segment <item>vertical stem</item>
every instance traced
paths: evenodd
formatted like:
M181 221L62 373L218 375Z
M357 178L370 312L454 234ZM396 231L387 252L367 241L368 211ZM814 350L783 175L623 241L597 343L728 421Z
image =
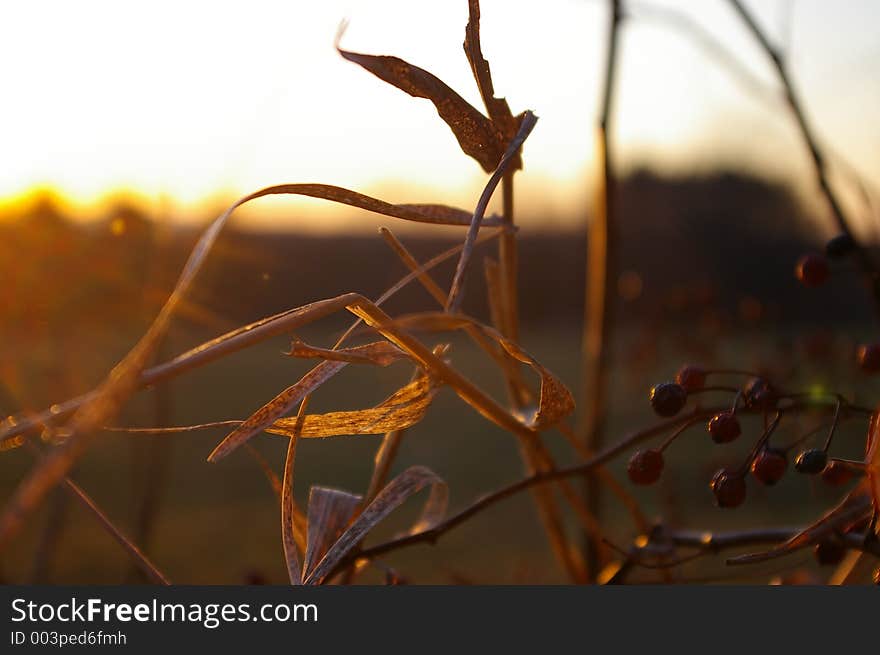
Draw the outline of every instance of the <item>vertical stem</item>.
M614 88L619 29L622 16L620 0L609 0L608 44L601 109L597 132L598 159L602 167L601 180L598 190L596 213L588 229L586 280L586 291L582 340L582 378L581 383L582 407L578 432L586 448L593 451L601 449L607 411L607 391L610 354L609 349L611 319L610 302L613 293L615 234L614 196L615 182L609 139L612 94ZM601 503L600 487L592 476L585 480L585 491L588 507L594 516L598 517ZM585 557L590 577L595 579L599 563L598 544L588 535L585 540Z
M504 336L519 343L519 310L517 278L518 251L515 230L504 230L499 242L499 269L501 280L500 316L501 324L497 326ZM581 583L586 581L586 572L581 561L575 555L569 547L559 509L551 489L547 487L536 487L533 492L542 522L556 556L561 562L574 582ZM547 460L542 458L541 445L523 440L520 447L520 454L527 474L548 471ZM506 172L502 180L503 210L503 220L506 226L513 227L514 217L513 170ZM511 406L520 410L524 402L522 381L519 377L519 367L513 370L518 377L508 380Z
M785 60L779 50L773 46L754 18L739 0L729 0L732 7L739 16L772 63L783 89L786 100L811 159L819 188L829 204L834 220L840 232L852 237L851 224L844 210L828 179L826 160L807 120L800 101L789 77ZM853 239L856 244L856 255L876 302L880 310L880 298L872 288L877 279L878 269L869 252L857 241Z

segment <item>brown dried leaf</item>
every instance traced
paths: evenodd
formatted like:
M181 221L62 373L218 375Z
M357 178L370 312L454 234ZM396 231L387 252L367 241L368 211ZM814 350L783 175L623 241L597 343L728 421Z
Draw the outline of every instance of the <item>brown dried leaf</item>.
M299 545L296 536L296 505L294 495L294 471L295 459L298 441L298 432L301 426L308 402L308 398L304 398L300 406L297 416L298 421L289 440L285 460L285 464L282 483L281 506L281 523L282 545L291 585L298 585L302 583L303 570L300 561Z
M208 461L214 463L225 457L252 437L269 427L279 418L290 412L293 407L318 387L346 366L348 362L322 361L292 386L287 388L259 409L221 441L208 457ZM297 419L292 419L287 433L289 437Z
M538 406L532 410L530 414L522 416L523 423L528 427L534 429L542 429L553 425L574 410L574 400L569 390L557 377L519 346L492 328L482 324L469 317L435 312L426 312L398 318L394 323L404 328L437 331L446 331L460 329L470 326L482 332L485 336L499 344L510 356L528 365L540 376L541 384Z
M292 357L301 358L317 358L325 360L338 361L352 363L360 363L373 364L385 367L401 359L409 359L409 355L388 341L379 341L351 348L327 349L311 346L299 340L295 340L291 345L290 351L284 354Z
M466 26L465 33L464 50L471 67L473 75L490 118L496 129L500 132L503 143L508 143L516 133L523 115L513 116L505 98L496 98L488 61L483 57L480 41L480 9L478 0L469 0L469 20ZM523 165L518 153L511 165L513 169L521 169Z
M308 535L304 566L304 575L308 576L312 568L317 564L352 521L362 502L362 496L335 489L313 486L310 491L308 506Z
M300 436L304 438L320 438L334 436L368 434L382 434L395 430L407 428L419 422L424 416L436 391L436 386L428 376L422 375L373 408L306 416ZM261 428L270 433L290 437L296 419L280 418L271 425Z
M384 81L415 97L428 99L434 104L440 116L452 130L463 152L475 159L487 173L494 171L500 161L508 141L490 120L434 75L397 57L361 54L343 50L338 46L341 33L337 39L337 50L342 57L359 65Z
M411 496L429 485L436 486L445 486L445 482L429 469L421 466L412 466L396 477L387 485L381 491L331 547L305 580L305 584L320 584L333 570L336 566L373 528ZM435 513L428 520L437 520ZM434 524L423 523L429 527ZM430 498L428 505L432 504Z

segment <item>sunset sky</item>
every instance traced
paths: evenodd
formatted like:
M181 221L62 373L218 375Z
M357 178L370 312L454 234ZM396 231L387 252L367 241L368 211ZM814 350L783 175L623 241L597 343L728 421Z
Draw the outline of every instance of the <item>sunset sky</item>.
M436 74L482 110L461 46L467 15L466 1L362 0L138 3L111 1L3 2L0 20L5 27L0 47L6 93L0 112L0 205L11 205L35 187L57 189L74 206L87 209L120 190L133 190L149 209L163 203L178 215L203 218L204 205L280 182L325 182L348 187L396 202L445 202L471 209L487 176L464 154L429 102L411 98L336 55L332 41L342 19L351 21L341 45L357 52L397 55ZM750 90L667 19L666 8L693 19L737 57L749 75L775 90L775 79L762 54L724 0L626 2L632 13L622 40L614 135L622 168L647 163L670 171L689 171L719 164L744 165L812 189L806 155L782 103ZM601 0L483 0L483 50L491 64L497 92L507 98L514 112L532 108L541 119L526 145L521 204L532 218L554 225L584 216L594 175L593 142L605 43L606 3ZM822 140L874 186L880 186L880 3L866 1L774 0L748 3L775 41L783 46L809 114ZM247 220L300 228L339 225L340 210L316 201L266 201Z

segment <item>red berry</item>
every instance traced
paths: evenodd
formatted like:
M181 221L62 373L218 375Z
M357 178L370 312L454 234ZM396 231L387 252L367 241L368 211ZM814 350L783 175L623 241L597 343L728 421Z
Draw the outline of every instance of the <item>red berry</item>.
M819 541L814 548L814 554L819 565L835 565L840 563L846 553L846 548L842 542L836 538L829 538Z
M796 277L803 285L809 288L814 288L822 285L828 277L829 273L829 268L827 260L824 256L817 254L808 254L801 257L798 261L796 267Z
M666 382L655 385L650 392L650 402L655 413L663 417L672 417L679 413L686 403L687 397L687 393L683 386L670 382Z
M758 409L772 409L775 405L778 398L778 394L768 381L760 377L754 377L747 382L743 390L743 395L746 406Z
M681 368L677 374L676 378L676 382L688 392L692 392L702 389L705 385L707 375L705 370L699 366L687 365Z
M731 508L739 506L745 500L746 492L746 487L744 478L723 468L717 472L713 478L710 487L715 497L717 506L725 508Z
M857 360L859 367L863 372L871 374L876 373L880 370L880 343L872 343L870 344L863 344L858 347L857 352Z
M751 466L751 471L754 477L763 484L768 485L774 485L783 477L787 467L787 460L784 451L768 448L763 448L754 459Z
M823 481L832 486L839 486L845 484L851 480L853 476L852 470L840 462L836 461L829 461L821 474Z
M712 438L715 443L726 443L734 440L741 434L741 430L739 422L735 415L730 411L723 411L712 417L707 425L707 429Z
M648 485L652 484L658 480L663 469L664 463L662 452L652 449L644 449L636 452L631 458L628 464L627 471L629 478L634 484L641 485Z

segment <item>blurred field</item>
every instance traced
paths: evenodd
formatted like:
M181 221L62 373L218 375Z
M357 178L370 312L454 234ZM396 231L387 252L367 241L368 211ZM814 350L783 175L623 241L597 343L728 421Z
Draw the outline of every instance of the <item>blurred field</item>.
M215 429L200 433L157 437L105 433L76 470L74 478L125 528L134 534L139 500L148 484L156 485L160 507L148 551L162 569L177 583L241 583L254 573L281 584L285 578L277 503L257 464L243 451L215 466L204 459L225 432ZM812 518L841 493L805 476L790 475L769 491L750 483L748 502L737 511L715 509L707 486L714 469L741 461L747 439L725 447L714 446L699 426L668 451L668 465L660 486L635 491L651 517L661 514L682 527L710 529L794 525ZM394 553L382 562L416 583L564 581L547 548L530 496L523 494L501 504L443 538L435 547L420 546ZM442 391L424 421L407 435L394 470L416 463L429 466L450 483L452 508L459 508L479 495L517 478L521 472L514 439L474 413L448 390ZM177 379L170 386L170 425L243 417L306 371L306 365L279 354L289 344L280 338ZM52 582L118 582L130 575L128 559L91 517L71 503L62 538L51 565ZM300 502L305 503L308 486L318 484L360 492L366 487L379 437L365 436L304 441L298 455L296 484ZM654 421L645 398L650 381L670 378L681 361L691 360L695 354L667 335L655 344L663 360L617 366L610 441ZM352 366L317 393L310 408L316 411L350 409L378 402L406 381L411 371L405 363L382 369ZM547 327L526 332L522 342L545 364L569 382L576 379L578 334L573 328ZM26 582L31 574L32 558L50 509L44 508L4 558L1 572L8 582ZM769 354L779 360L778 344L763 337L721 341L712 359L741 367L759 365ZM496 372L462 339L454 338L453 363L499 397L504 393ZM102 349L77 351L92 367L77 370L95 381L113 353L125 350L127 337L108 328L105 334L94 334ZM45 381L54 373L46 353L29 353L24 397L45 398ZM6 497L32 461L28 453L14 450L0 457L0 497ZM635 536L629 517L606 493L604 512L610 538L622 545ZM141 393L119 422L131 426L155 425L155 391ZM711 558L681 568L681 575L717 580L743 571L725 569L721 558ZM285 440L264 434L255 443L279 473L283 464ZM149 442L159 442L170 459L167 475L148 481ZM417 503L411 502L371 537L389 536L413 518ZM618 362L626 363L639 343L638 331L630 329L616 338ZM176 331L166 352L176 352L209 335ZM546 436L561 464L576 460L558 432ZM854 421L843 429L839 444L859 444L865 427ZM790 561L752 567L745 575L760 581ZM313 329L297 335L316 344L325 344L337 332ZM831 345L845 374L847 344ZM802 370L791 379L815 385L815 371ZM877 386L861 386L843 390L865 399ZM782 428L778 443L793 441L796 433ZM631 489L622 472L625 456L611 467ZM378 569L362 578L366 581L381 579ZM654 571L645 571L640 577L655 579ZM807 553L796 557L812 565ZM779 335L780 342L795 338Z

